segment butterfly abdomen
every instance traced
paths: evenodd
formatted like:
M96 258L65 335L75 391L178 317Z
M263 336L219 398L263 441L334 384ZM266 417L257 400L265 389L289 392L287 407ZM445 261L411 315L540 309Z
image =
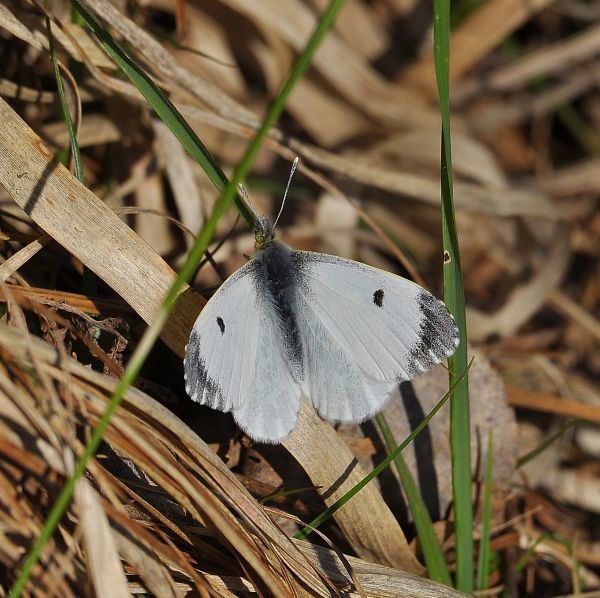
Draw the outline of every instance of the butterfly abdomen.
M287 359L296 380L300 381L304 379L303 347L298 323L297 300L298 289L302 282L302 272L293 261L292 250L286 245L277 241L273 241L259 251L255 259L256 263L254 274L257 287L259 300L265 302L266 313L276 316L280 336L279 340L285 351Z

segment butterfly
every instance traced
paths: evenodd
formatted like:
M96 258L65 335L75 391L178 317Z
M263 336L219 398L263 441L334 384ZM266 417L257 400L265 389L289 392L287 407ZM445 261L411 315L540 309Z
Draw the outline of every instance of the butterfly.
M310 401L321 417L333 423L364 421L380 411L397 385L416 376L453 354L459 343L458 329L446 306L425 289L404 278L355 261L322 253L295 250L274 238L274 227L265 216L258 216L256 230L256 255L226 280L205 306L193 326L185 354L184 367L186 391L194 401L218 410L231 413L241 429L256 441L276 443L284 439L295 426L302 397Z

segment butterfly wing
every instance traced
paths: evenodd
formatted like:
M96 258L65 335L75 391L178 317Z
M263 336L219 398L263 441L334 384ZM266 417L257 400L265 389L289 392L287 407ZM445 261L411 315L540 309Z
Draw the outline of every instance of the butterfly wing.
M360 421L380 411L396 383L411 379L454 353L459 341L457 326L444 304L418 285L400 277L354 261L319 253L294 251L294 258L303 277L303 284L299 286L298 311L304 344L306 380L304 389L321 416L334 421Z
M193 400L217 410L231 411L238 425L253 439L268 442L276 442L286 436L293 428L296 422L301 391L299 383L295 380L286 361L284 348L280 347L275 318L269 312L268 304L261 300L256 285L256 263L253 259L229 277L206 305L194 324L186 350L184 365L186 391Z

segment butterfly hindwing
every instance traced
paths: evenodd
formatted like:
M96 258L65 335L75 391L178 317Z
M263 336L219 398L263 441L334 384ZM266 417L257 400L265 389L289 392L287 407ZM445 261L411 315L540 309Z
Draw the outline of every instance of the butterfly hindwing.
M410 379L452 354L458 343L458 333L454 321L443 304L420 286L400 277L357 262L325 254L296 251L292 253L305 282L299 288L297 309L302 322L306 374L305 391L320 414L327 419L335 421L355 421L367 418L380 410L396 383Z
M256 278L257 262L252 260L229 277L205 306L193 327L187 347L184 363L186 391L194 401L222 411L231 411L238 425L254 439L274 442L286 436L294 426L297 418L301 389L291 372L282 347L278 347L279 334L275 328L276 324L257 289Z

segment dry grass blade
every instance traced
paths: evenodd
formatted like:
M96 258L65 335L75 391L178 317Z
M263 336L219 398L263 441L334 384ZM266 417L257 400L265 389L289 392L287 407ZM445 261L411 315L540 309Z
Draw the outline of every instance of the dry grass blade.
M91 469L92 478L103 494L117 500L120 508L116 510L105 503L102 508L111 526L103 531L129 538L128 555L135 552L132 542L169 566L171 579L177 570L200 579L203 568L227 563L210 551L203 555L203 542L184 541L178 536L147 524L142 528L137 520L140 516L149 523L155 517L146 504L162 505L161 510L171 501L170 520L189 524L194 520L197 532L211 536L219 543L221 552L233 551L254 586L267 588L276 595L286 595L299 578L324 596L329 594L323 583L324 575L318 572L270 520L210 449L173 415L141 392L132 389L107 436L105 453ZM38 526L43 521L45 498L40 504L35 485L40 483L53 496L65 470L59 452L52 459L58 468L46 474L48 451L58 437L72 445L71 435L81 424L92 425L102 412L116 381L95 373L71 360L56 368L57 351L35 339L18 338L5 327L0 332L0 380L2 411L6 414L1 433L7 440L0 445L3 455L4 473L15 481L33 473L35 477L14 512L19 519L29 510ZM47 407L47 426L31 426L40 416L35 415L42 397L36 377L32 377L30 356L35 358L39 374L51 378L63 403ZM101 536L92 539L85 533L86 518L94 516L87 510L99 508L81 497L79 511L86 541L100 542ZM110 561L89 547L88 552L99 575L108 574ZM119 474L121 481L133 491L125 494L114 483L109 493L110 478L103 474L101 465ZM85 567L79 551L74 564L78 568ZM66 523L63 533L74 534L75 528ZM127 540L112 538L117 547ZM202 568L195 574L193 560ZM3 564L13 568L15 560ZM19 381L10 385L9 376ZM45 442L46 450L40 454L40 448ZM231 507L241 520L231 515ZM52 551L62 551L56 543ZM133 561L142 562L140 554Z
M114 539L105 512L102 508L94 490L85 479L79 481L75 497L78 506L88 562L88 566L94 586L95 592L98 596L113 596L117 598L126 598L130 595L127 586L126 578L122 568Z

